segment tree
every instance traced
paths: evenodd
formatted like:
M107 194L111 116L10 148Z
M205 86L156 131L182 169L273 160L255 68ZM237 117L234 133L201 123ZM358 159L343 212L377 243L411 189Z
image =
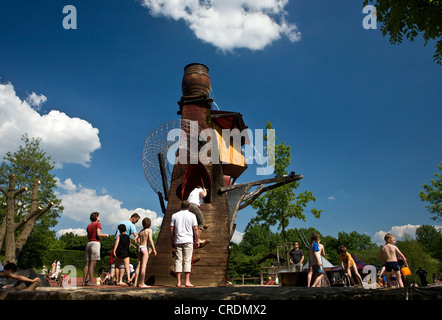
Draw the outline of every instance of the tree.
M55 175L50 173L54 166L49 157L40 147L40 139L29 139L26 134L21 138L24 143L15 153L8 152L4 158L4 162L0 166L0 186L9 185L5 188L0 187L0 195L4 195L5 201L0 201L0 217L1 221L0 232L0 249L4 245L5 253L4 262L15 262L30 235L35 229L42 228L46 230L56 225L59 214L63 209L61 205L61 200L57 199L53 190L56 185Z
M431 219L437 221L442 221L442 174L437 172L433 175L437 178L431 180L430 184L423 184L424 191L421 191L419 195L421 201L428 202L430 205L425 206L432 215ZM442 160L438 166L438 170L442 171Z
M276 245L278 244L280 240L279 236L273 233L270 229L268 225L255 223L250 225L250 222L247 226L242 239L239 245L242 251L247 255L254 255L259 254L263 256L276 249Z
M408 240L402 241L398 241L397 244L398 247L407 259L408 266L413 273L408 281L418 282L418 278L416 275L416 271L420 268L424 269L428 274L427 279L431 284L431 275L434 273L439 274L439 261L431 256L420 243L416 240L411 240L411 236Z
M231 243L231 248L229 258L229 277L240 277L244 274L249 276L256 277L260 276L260 266L270 266L273 261L272 259L266 260L261 265L257 262L272 252L276 254L276 246L281 240L280 235L271 231L269 226L265 224L254 223L252 224L249 223L239 244Z
M423 225L421 227L417 228L416 233L416 239L426 250L429 253L436 259L442 260L442 236L441 232L436 230L435 226Z
M228 265L229 275L230 279L235 278L240 278L243 274L254 277L258 277L260 274L260 267L257 262L257 261L264 256L250 255L246 255L241 249L240 245L235 243L231 243L231 247L229 257L229 267Z
M311 227L307 228L309 229L301 228L296 228L287 230L286 234L287 238L287 241L290 243L298 242L301 249L308 250L308 247L310 242L311 234L316 233L320 234L321 233L317 230Z
M433 56L435 63L442 65L442 0L403 0L399 1L395 0L364 0L364 6L371 2L376 8L377 21L382 23L381 31L383 35L389 35L391 44L401 44L404 36L412 42L421 32L426 45L429 40L436 40L435 53Z
M290 218L300 219L305 221L304 209L310 201L317 201L311 191L305 191L301 193L295 194L294 190L300 186L300 181L294 181L269 191L255 200L252 204L253 209L258 209L256 216L252 219L250 223L264 221L272 226L278 224L278 228L281 232L284 243L286 242L286 234L285 230L289 223ZM282 177L288 174L287 168L290 164L291 155L290 154L290 147L282 142L278 145L275 145L275 177ZM311 212L316 218L320 217L321 210L312 209ZM266 130L273 128L271 123L267 121Z
M31 268L39 269L45 264L44 260L45 252L49 251L54 244L58 242L54 231L44 227L39 224L35 226L23 247L17 259L17 264L18 268L24 269Z
M354 253L354 251L360 251L370 249L377 247L376 244L372 243L370 236L365 234L361 234L355 231L350 232L352 233L340 232L338 234L338 241L339 245L345 246L349 252Z

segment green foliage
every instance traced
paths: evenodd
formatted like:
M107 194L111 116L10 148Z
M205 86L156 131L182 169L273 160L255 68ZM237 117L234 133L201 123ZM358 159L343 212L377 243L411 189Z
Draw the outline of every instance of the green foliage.
M49 271L51 266L54 261L60 261L62 268L68 265L73 265L77 270L83 270L85 263L85 252L77 250L68 250L62 249L64 250L49 250L45 251L42 255L42 265L46 266Z
M338 242L342 245L346 247L348 251L359 251L366 250L372 248L377 246L375 244L371 242L371 240L370 236L364 234L360 234L355 231L350 232L352 233L340 232L338 234Z
M87 236L78 236L73 233L66 233L62 235L61 235L58 242L60 245L62 249L69 250L73 250L84 251L87 244L88 240Z
M360 260L361 261L369 265L372 265L376 267L381 268L384 266L384 263L380 260L379 255L381 248L382 247L376 246L364 250L351 252L352 253L356 254L356 255Z
M246 229L242 240L240 244L239 244L241 249L245 254L250 255L255 255L260 253L265 255L269 253L280 241L280 237L271 231L268 225L260 224L256 223L254 224L249 224Z
M282 231L283 240L285 241L286 237L285 229L288 227L290 218L305 220L304 210L310 201L317 201L312 192L306 191L295 194L294 190L300 186L300 181L295 181L268 191L253 202L252 207L257 210L256 216L252 219L250 223L264 222L271 226L278 225L278 229ZM288 174L288 167L290 164L291 155L290 154L290 147L282 142L278 145L275 145L275 177L281 177ZM316 218L319 218L322 210L312 209L311 212ZM273 129L271 123L267 121L266 130Z
M239 245L232 243L229 260L229 278L240 278L243 274L254 277L258 277L260 273L260 266L256 263L262 257L260 254L250 255L245 254L241 249Z
M420 284L420 280L416 274L416 272L420 267L428 273L427 278L428 283L432 283L431 275L435 273L439 276L440 268L439 261L433 257L426 251L424 247L419 241L415 240L408 240L406 241L398 241L397 246L401 251L407 259L408 264L410 269L412 273L407 279L410 283L410 281Z
M46 204L52 201L54 203L54 207L40 219L39 224L43 227L47 228L54 227L57 223L57 219L62 211L61 200L57 199L54 191L56 187L57 179L51 172L54 168L54 164L51 159L40 147L40 143L41 139L31 139L25 134L22 138L24 145L19 146L19 148L15 153L8 152L0 166L0 185L6 186L9 182L9 174L13 173L16 177L16 188L19 189L26 187L31 190L34 183L38 179L41 183L38 196L38 201ZM16 207L17 212L16 219L19 219L28 212L28 208L31 200L31 192L26 192L19 195ZM4 216L6 208L5 204L0 201L0 217Z
M342 245L339 241L339 240L331 236L321 236L321 244L324 245L325 251L325 257L328 261L334 265L339 265L340 261L339 260L339 253L337 249L340 245Z
M242 241L238 244L232 243L229 262L229 276L239 278L244 274L253 277L260 277L260 267L277 265L276 259L270 259L258 266L258 261L270 253L276 254L276 246L282 244L282 238L281 233L271 231L267 225L251 224L246 229ZM364 263L380 268L384 266L383 262L378 258L381 247L371 242L370 237L355 231L338 233L338 238L321 235L319 231L312 228L302 229L287 229L287 243L298 242L304 253L305 258L304 263L308 263L308 249L303 239L309 239L313 233L318 233L325 248L325 258L334 265L340 265L338 251L339 245L345 245L351 254L354 254ZM431 283L431 275L435 272L438 276L442 266L437 257L442 251L441 235L432 226L422 226L416 233L417 240L412 240L411 237L403 241L398 241L397 245L407 259L413 275L407 278L409 283L414 282L420 283L416 273L419 267L428 272L427 281ZM284 253L280 245L279 256L285 258Z
M17 261L17 266L22 269L33 268L40 268L43 264L43 256L46 251L51 247L53 243L57 243L55 236L55 232L43 227L36 227L29 237L20 254Z
M423 184L424 191L421 191L419 195L422 201L427 202L430 204L425 206L432 215L431 219L435 221L442 221L442 173L437 172L433 175L437 178L431 180L430 184ZM438 166L438 170L442 171L442 160Z
M18 259L18 265L26 265L29 267L40 263L39 254L46 249L51 240L56 235L50 229L58 223L57 219L62 211L61 200L57 198L54 192L57 181L55 175L50 172L54 169L54 164L51 159L40 147L40 143L41 139L31 139L25 134L22 138L23 143L15 153L8 152L0 166L0 185L5 186L9 185L9 174L14 174L16 178L16 190L26 187L31 190L34 183L37 179L41 182L38 194L38 201L45 205L51 202L55 205L37 221L27 241L22 250L26 250L26 253L20 253ZM17 197L15 208L16 212L15 218L17 222L28 214L31 201L31 192L24 192ZM7 209L4 201L0 200L0 223L2 222ZM18 229L16 235L20 234L23 229ZM0 196L2 200L2 193Z
M382 23L381 30L383 36L390 35L390 44L398 44L402 43L404 36L412 43L416 37L421 34L426 45L430 39L435 41L435 52L433 56L434 60L437 64L442 65L442 1L438 0L364 0L364 6L371 2L376 7L377 21Z
M436 230L435 226L423 225L416 230L416 240L423 246L425 250L429 253L435 258L442 261L442 236L441 232Z
M43 265L50 266L54 260L60 261L62 266L73 265L77 270L77 276L81 276L85 263L85 248L88 241L87 236L78 236L72 233L67 233L62 235L59 239L56 238L52 239L52 243L49 248L40 253L39 264L37 264L35 259L32 267L39 270ZM101 243L100 256L101 260L97 264L95 271L96 274L101 269L108 270L109 264L110 253L114 246L115 236L111 236L109 237L104 237L100 239ZM130 252L130 261L134 266L137 262L138 258L136 251L132 249ZM29 264L25 267L28 268Z
M310 241L311 236L314 232L315 233L321 234L320 233L319 231L311 227L307 229L303 228L296 228L287 230L287 242L291 243L298 242L300 246L300 248L305 249L307 249Z

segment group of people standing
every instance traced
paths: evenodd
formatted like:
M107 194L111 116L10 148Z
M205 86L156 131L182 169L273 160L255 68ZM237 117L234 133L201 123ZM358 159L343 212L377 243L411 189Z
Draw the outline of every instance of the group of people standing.
M387 233L384 238L385 242L380 251L379 257L385 265L385 269L384 273L389 287L393 285L390 280L392 275L397 279L399 287L404 287L401 277L401 268L397 259L402 260L405 267L407 267L407 260L400 250L395 244L396 238L391 234ZM321 241L319 234L313 233L310 240L310 244L308 248L309 254L309 266L307 280L307 286L317 287L321 285L321 282L324 278L325 274L323 268L322 258L325 254L324 246L320 243ZM362 278L359 273L355 262L345 246L340 246L338 250L340 262L344 275L348 276L353 286L358 285L362 285ZM302 271L302 263L304 260L304 255L297 242L295 242L294 247L290 252L290 261L293 271L299 272ZM313 284L311 282L313 275L316 275ZM353 278L352 274L356 276L356 282Z
M146 268L150 253L157 254L152 238L151 220L147 217L142 220L143 228L138 234L135 225L141 217L135 212L130 218L119 223L115 234L116 236L113 249L110 255L110 266L111 272L110 277L116 279L115 284L124 286L122 269L126 271L128 286L149 287L145 284ZM177 277L177 287L181 287L181 274L185 273L185 286L193 287L190 278L192 264L193 250L208 244L208 240L200 239L200 232L208 227L205 223L204 216L201 211L200 207L208 192L204 187L197 186L189 195L188 200L182 201L181 210L172 215L170 225L170 233L171 245L175 251L175 273ZM94 212L90 214L90 223L87 228L88 241L85 252L86 263L83 272L83 285L94 285L94 271L97 263L100 259L100 253L101 245L100 238L110 236L102 232L99 212ZM138 255L138 261L134 281L131 282L129 260L130 247L136 248ZM131 238L132 234L134 239L132 244ZM121 264L125 267L120 268Z
M145 284L145 271L150 252L149 247L154 255L157 255L152 238L151 220L147 217L142 220L143 229L138 234L135 225L140 220L140 216L135 212L130 218L119 223L116 232L116 236L113 249L110 255L110 259L111 277L116 279L115 283L119 285L124 285L123 278L123 272L120 273L120 266L122 262L127 275L127 284L131 286L134 285L138 287L147 287ZM94 285L94 271L96 264L100 259L101 237L109 237L109 234L105 234L101 232L100 216L98 212L93 212L90 216L91 223L87 226L88 241L85 252L86 263L83 271L83 285ZM135 273L135 280L131 282L129 262L129 257L130 247L136 248L138 255L138 264ZM130 236L134 235L134 245L131 241Z
M208 227L205 223L204 216L200 208L208 191L203 187L197 186L189 195L188 199L181 202L181 210L173 214L170 221L170 237L171 245L175 252L175 272L177 280L176 286L194 287L190 280L192 268L193 250L207 244L208 240L201 239L201 232ZM122 285L123 273L119 274L119 267L122 262L128 276L128 284L140 287L145 287L145 272L150 251L157 255L152 238L151 222L149 218L144 218L142 222L143 228L138 235L135 225L140 219L139 214L135 213L129 219L119 223L113 250L111 254L111 264L115 265L116 278L120 280L116 283ZM83 279L85 286L87 275L92 281L95 266L100 257L100 238L110 236L101 232L101 227L99 213L94 211L90 216L91 223L87 228L89 241L86 247L86 262ZM314 233L311 237L308 250L309 258L309 266L307 280L307 286L317 287L321 285L325 275L323 268L322 257L326 255L319 234ZM385 264L385 275L388 283L391 275L397 277L399 287L404 287L398 262L398 258L407 266L407 260L395 244L395 237L387 233L384 239L386 243L382 246L379 257ZM345 246L339 246L339 253L340 264L344 273L350 280L353 285L362 285L362 279L357 269L356 263ZM297 242L290 252L290 260L294 271L302 271L302 264L304 260L304 255ZM131 245L137 249L139 261L135 273L135 282L130 282L129 251ZM185 275L184 286L180 278L183 272ZM133 235L135 245L131 244L130 236ZM357 279L352 279L354 274ZM312 279L315 274L313 284Z

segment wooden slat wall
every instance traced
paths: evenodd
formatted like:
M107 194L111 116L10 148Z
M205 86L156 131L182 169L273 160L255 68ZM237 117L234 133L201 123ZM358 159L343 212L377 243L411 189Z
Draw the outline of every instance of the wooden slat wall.
M202 205L202 209L206 222L209 228L204 230L201 234L201 238L210 241L207 245L194 251L194 259L199 259L193 266L191 280L194 285L203 286L225 286L226 281L229 253L230 233L228 219L227 200L225 194L219 196L217 192L213 192L211 202ZM164 216L159 236L156 244L157 256L151 255L148 262L147 273L148 283L158 285L176 285L176 279L171 273L174 269L174 259L172 255L173 250L171 246L170 235L170 220L172 215L176 212L180 210L180 200L174 191L181 183L182 177L181 177L172 182L166 214ZM212 179L212 187L216 188L222 180L218 179ZM184 274L181 279L184 280Z
M191 279L193 284L199 286L226 286L226 280L229 255L230 229L229 217L226 194L219 195L217 190L224 185L222 166L209 164L205 166L211 178L211 196L210 203L203 204L202 209L208 229L202 231L201 238L210 241L207 245L194 251L194 260L200 258L193 265ZM167 208L156 245L157 256L150 255L148 263L146 276L148 284L173 286L177 283L174 275L174 259L172 255L173 250L171 246L170 235L170 220L172 215L179 210L181 201L176 194L176 189L181 185L186 165L174 165ZM211 127L210 109L192 105L182 107L182 119L198 120L201 129ZM181 279L184 281L184 274Z

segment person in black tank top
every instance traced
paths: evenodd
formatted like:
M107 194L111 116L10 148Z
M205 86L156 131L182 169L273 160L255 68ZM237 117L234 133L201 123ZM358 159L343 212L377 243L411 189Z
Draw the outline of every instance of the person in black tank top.
M116 256L122 259L129 257L129 253L130 239L128 235L124 233L119 235L121 236L120 237L118 246L116 250Z
M126 233L126 227L124 224L120 224L118 227L120 233L121 234L117 236L114 247L114 251L116 259L115 263L115 267L118 268L123 260L127 276L127 285L132 286L133 284L130 279L129 256L130 241L130 237ZM124 285L123 278L123 272L120 272L120 277L118 285Z

